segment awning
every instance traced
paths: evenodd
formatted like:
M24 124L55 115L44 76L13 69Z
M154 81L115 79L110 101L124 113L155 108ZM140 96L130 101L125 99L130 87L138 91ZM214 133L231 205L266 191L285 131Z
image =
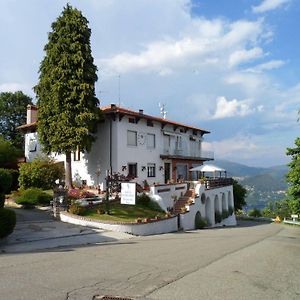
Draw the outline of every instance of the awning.
M218 167L214 165L212 165L206 164L208 165L203 165L195 167L190 169L189 171L208 172L226 172L226 170L222 168Z

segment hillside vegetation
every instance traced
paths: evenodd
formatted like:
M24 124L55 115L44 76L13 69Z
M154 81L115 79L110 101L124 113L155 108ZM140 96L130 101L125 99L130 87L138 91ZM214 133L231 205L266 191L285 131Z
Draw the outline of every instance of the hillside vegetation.
M270 202L283 199L286 197L286 191L288 186L286 180L286 174L288 171L288 166L282 165L266 168L251 167L241 164L228 161L221 160L217 160L213 163L225 169L226 169L229 176L236 177L241 184L247 188L248 194L246 199L247 205L246 209L250 209L255 207L261 209L265 207Z

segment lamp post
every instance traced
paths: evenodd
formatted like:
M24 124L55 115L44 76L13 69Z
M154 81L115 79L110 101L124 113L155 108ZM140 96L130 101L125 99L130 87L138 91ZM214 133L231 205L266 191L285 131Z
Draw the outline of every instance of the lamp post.
M109 215L110 213L109 199L110 193L110 170L106 170L106 189L105 206L105 213Z
M97 187L98 193L99 195L101 190L100 189L100 178L101 170L99 165L98 165L95 173L97 177Z

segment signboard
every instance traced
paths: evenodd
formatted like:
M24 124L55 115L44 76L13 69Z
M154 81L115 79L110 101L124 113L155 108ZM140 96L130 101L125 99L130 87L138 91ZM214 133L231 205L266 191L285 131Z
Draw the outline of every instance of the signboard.
M297 216L299 215L293 214L292 213L291 218L295 219L299 217Z
M135 205L136 199L136 183L133 183L128 182L124 183L121 183L121 204L134 205Z

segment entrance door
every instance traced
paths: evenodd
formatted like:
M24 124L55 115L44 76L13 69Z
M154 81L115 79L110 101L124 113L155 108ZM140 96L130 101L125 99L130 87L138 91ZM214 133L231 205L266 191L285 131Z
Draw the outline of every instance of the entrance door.
M164 163L164 170L165 184L169 182L168 181L171 179L170 168L171 164L169 163Z

